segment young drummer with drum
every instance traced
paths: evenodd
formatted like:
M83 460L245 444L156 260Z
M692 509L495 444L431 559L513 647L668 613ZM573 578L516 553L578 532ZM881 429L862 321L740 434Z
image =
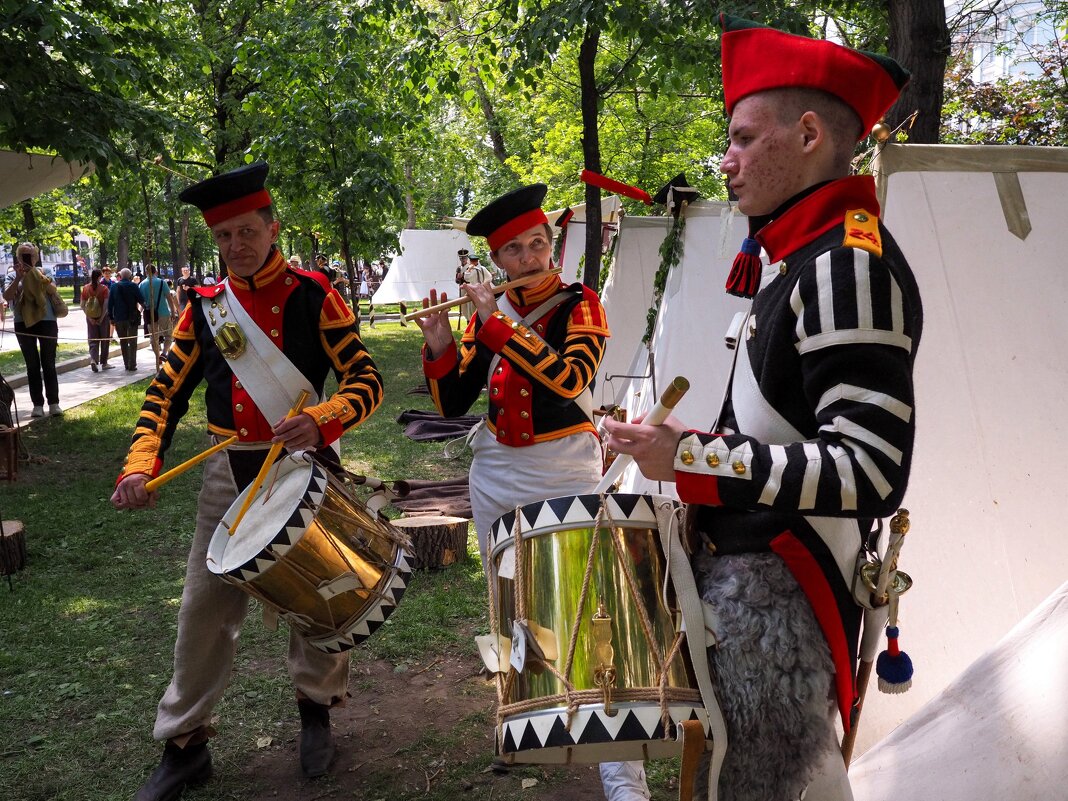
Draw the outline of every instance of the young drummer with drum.
M874 520L894 513L904 495L914 448L913 362L922 327L921 300L911 269L879 218L873 178L850 175L853 149L896 100L908 74L889 59L723 17L722 53L725 100L730 120L728 148L721 165L742 212L749 215L752 239L738 259L728 288L736 293L755 292L752 310L739 332L732 384L713 431L691 431L671 416L661 426L605 421L608 447L633 456L647 478L676 481L679 497L690 505L696 552L693 563L702 598L718 618L707 659L729 734L718 799L733 801L794 801L809 785L808 798L851 799L835 732L835 716L850 730L862 599L854 593L853 571ZM760 248L773 266L761 275Z
M416 318L424 336L423 367L429 389L439 412L446 417L465 414L487 386L489 394L489 417L470 442L473 453L469 482L474 520L484 567L488 558L488 540L494 521L521 505L567 494L590 492L597 485L602 472L602 454L592 415L592 384L610 332L597 293L580 284L566 285L552 270L553 231L541 206L548 187L541 183L519 188L491 202L469 220L467 234L486 237L492 261L506 273L510 282L529 278L529 284L511 287L498 297L489 283L465 283L464 290L476 309L457 347L444 309ZM641 762L602 763L603 786L610 801L638 801L649 797ZM439 304L433 288L423 307Z
M118 510L155 506L158 494L145 486L160 473L164 456L196 386L205 381L208 430L218 441L235 437L237 442L207 458L179 616L173 678L159 705L153 736L166 743L161 763L138 792L135 801L168 801L178 798L185 786L205 782L213 770L207 744L213 710L229 682L240 627L248 609L249 593L211 574L206 564L210 539L241 491L256 480L273 443L282 443L289 452L315 451L320 464L339 464L331 445L375 410L383 397L380 375L361 341L353 311L322 276L289 267L276 246L279 228L266 187L267 164L257 163L212 178L185 189L180 198L200 208L230 273L223 283L190 289L190 300L174 329L174 344L147 394L112 502ZM328 652L314 646L292 628L287 661L301 720L300 761L306 776L326 774L335 752L328 711L347 697L348 653ZM323 397L324 382L331 371L340 383L334 395ZM311 397L302 410L295 400L303 391ZM318 484L311 489L318 499L325 490Z

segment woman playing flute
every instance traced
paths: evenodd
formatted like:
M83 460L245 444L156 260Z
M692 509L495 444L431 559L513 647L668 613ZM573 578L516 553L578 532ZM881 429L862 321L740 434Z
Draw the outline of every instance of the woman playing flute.
M423 350L423 370L438 412L447 417L465 414L488 384L488 420L472 438L473 457L469 479L472 508L484 568L488 560L487 543L492 523L514 507L552 497L588 493L596 487L602 472L601 449L592 417L592 385L610 331L597 293L581 284L566 285L552 270L553 231L541 206L547 189L543 183L519 188L491 202L468 222L467 234L487 238L491 260L506 273L509 280L544 272L544 279L510 289L496 298L489 283L463 285L476 310L457 347L444 310L416 319L426 341ZM649 798L641 763L603 763L601 773L609 801L632 801ZM436 305L440 300L433 289L422 305Z

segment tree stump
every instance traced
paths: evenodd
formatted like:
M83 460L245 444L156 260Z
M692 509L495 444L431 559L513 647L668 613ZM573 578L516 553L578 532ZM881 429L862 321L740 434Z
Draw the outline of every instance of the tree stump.
M25 565L27 552L26 548L24 527L22 522L15 520L2 520L2 535L0 535L0 576L8 576L22 569Z
M412 543L411 560L413 569L440 569L467 558L468 520L464 518L434 515L399 518L389 522L409 534Z

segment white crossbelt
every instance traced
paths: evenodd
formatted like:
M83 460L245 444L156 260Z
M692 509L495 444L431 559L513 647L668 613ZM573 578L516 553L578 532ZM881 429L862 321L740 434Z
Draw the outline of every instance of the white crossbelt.
M271 426L287 415L302 391L307 391L314 405L320 402L319 396L309 381L271 340L244 308L238 299L229 290L229 279L222 281L223 291L210 300L215 306L205 310L209 328L214 338L225 323L232 322L238 326L248 344L238 357L232 358L223 354L234 373Z

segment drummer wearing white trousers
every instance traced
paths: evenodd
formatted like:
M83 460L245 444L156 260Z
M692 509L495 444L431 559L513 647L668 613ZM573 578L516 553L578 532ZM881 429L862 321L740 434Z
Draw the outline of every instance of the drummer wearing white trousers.
M489 283L463 285L476 310L457 348L444 311L416 319L424 335L423 368L431 394L440 413L447 417L466 413L487 387L489 392L489 418L472 439L473 458L469 478L471 501L482 560L486 567L488 534L494 521L517 505L594 490L601 476L601 449L591 417L590 389L610 331L597 294L578 283L567 287L551 270L552 230L541 207L547 187L537 183L515 190L490 203L468 222L467 234L487 237L492 261L512 279L545 273L544 278L507 291L498 302ZM650 798L642 762L602 763L602 781L608 801L639 801ZM433 289L423 307L440 302Z
M270 196L264 187L268 166L259 162L185 189L180 198L200 207L230 273L225 283L194 288L174 330L174 343L146 395L127 458L111 501L118 510L154 506L159 493L145 489L148 481L161 472L164 454L198 384L205 381L208 430L217 440L237 436L239 443L207 460L179 615L173 679L160 702L153 736L166 742L161 763L138 792L134 801L175 801L187 787L211 777L212 766L207 744L213 710L228 684L240 628L248 608L248 594L208 571L205 552L220 521L241 490L253 482L272 443L283 443L288 450L321 450L323 461L337 463L337 457L328 446L375 411L383 396L380 375L360 339L353 312L322 276L289 268L276 246L279 224L273 217ZM265 336L266 358L290 362L320 398L329 372L339 380L336 393L290 417L268 421L252 397L271 397L247 386L247 371L240 380L210 331L209 317L227 314L216 299L224 293L231 309L238 303ZM316 777L327 773L335 752L328 711L347 697L348 655L322 653L291 631L287 662L301 720L300 759L305 776ZM237 327L247 349L259 351Z

